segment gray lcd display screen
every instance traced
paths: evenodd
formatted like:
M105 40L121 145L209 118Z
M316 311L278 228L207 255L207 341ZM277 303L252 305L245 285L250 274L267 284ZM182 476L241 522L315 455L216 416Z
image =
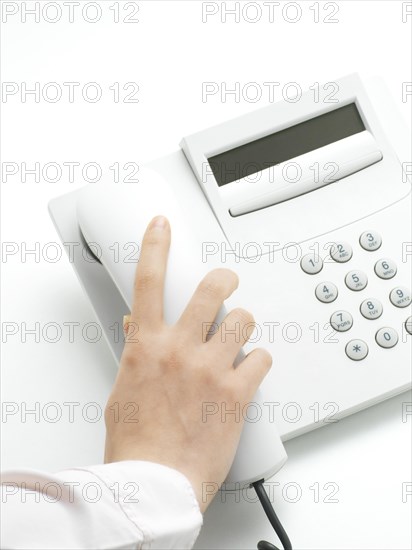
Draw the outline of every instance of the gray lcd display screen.
M209 158L208 161L218 186L222 186L232 182L246 177L265 169L345 138L365 130L364 123L354 102L347 105L272 134L219 154Z

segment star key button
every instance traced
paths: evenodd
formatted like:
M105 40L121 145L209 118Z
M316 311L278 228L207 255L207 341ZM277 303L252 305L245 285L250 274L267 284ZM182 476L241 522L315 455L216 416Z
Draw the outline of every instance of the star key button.
M353 339L348 342L345 349L346 355L351 359L355 361L359 361L364 359L368 354L368 348L367 344L363 341L359 339Z

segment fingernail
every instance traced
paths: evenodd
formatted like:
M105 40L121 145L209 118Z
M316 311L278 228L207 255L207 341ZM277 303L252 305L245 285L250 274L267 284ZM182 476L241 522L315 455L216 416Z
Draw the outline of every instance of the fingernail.
M151 228L163 229L165 228L167 223L167 219L163 216L158 216L154 218L153 219L150 225Z
M130 315L124 315L123 318L123 329L125 334L127 335L129 327L129 325L131 317Z

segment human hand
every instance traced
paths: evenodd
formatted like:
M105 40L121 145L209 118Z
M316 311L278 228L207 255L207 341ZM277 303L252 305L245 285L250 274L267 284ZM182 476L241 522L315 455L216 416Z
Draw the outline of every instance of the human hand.
M270 354L262 349L255 349L234 369L233 363L240 349L251 335L254 321L250 313L242 309L236 309L230 312L223 321L226 331L224 339L220 328L207 342L204 337L204 323L212 323L225 299L229 297L238 286L238 276L228 269L217 269L208 273L200 283L177 323L172 326L166 325L163 318L163 300L164 284L171 233L168 221L161 216L152 220L145 233L135 279L134 300L129 322L125 326L126 340L118 374L105 410L106 434L105 462L128 460L146 460L166 465L183 473L192 485L203 513L214 496L203 494L204 483L220 486L226 477L234 458L243 425L233 414L229 414L223 423L220 414L204 417L204 404L212 402L220 405L224 403L228 411L239 405L241 409L251 401L272 362Z

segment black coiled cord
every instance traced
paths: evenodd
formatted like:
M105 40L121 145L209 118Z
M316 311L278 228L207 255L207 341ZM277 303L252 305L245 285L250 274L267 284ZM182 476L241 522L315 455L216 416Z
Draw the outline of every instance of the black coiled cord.
M274 510L264 487L264 481L263 479L253 483L252 484L265 512L270 522L281 542L284 550L292 550L292 545L286 532L280 522ZM258 550L279 550L276 546L266 541L260 541L257 546Z

